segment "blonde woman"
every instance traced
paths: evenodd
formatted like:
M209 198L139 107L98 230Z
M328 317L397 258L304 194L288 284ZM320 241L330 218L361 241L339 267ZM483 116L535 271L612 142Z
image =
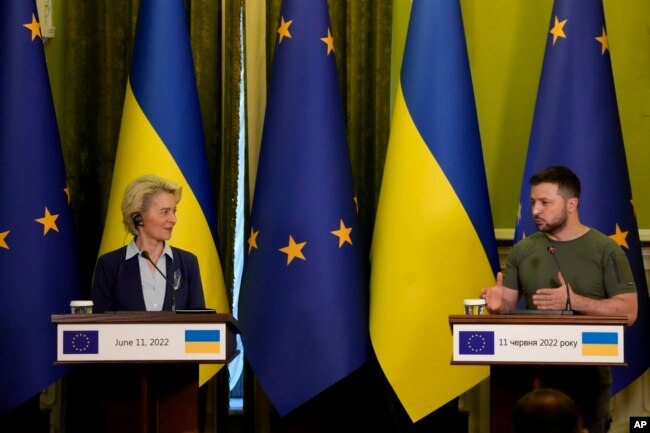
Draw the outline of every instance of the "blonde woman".
M197 257L192 253L170 246L168 242L176 222L176 209L182 195L182 189L178 184L155 175L145 175L134 180L126 188L121 207L125 229L134 236L128 245L102 255L96 264L91 292L94 305L94 312L125 311L171 311L177 309L205 309L205 303Z

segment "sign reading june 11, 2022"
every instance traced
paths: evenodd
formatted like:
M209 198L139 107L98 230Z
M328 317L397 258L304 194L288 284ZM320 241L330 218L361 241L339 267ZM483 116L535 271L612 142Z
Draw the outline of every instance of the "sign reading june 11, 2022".
M225 345L226 327L225 323L191 323L182 325L176 324L150 324L134 326L130 324L60 324L57 328L57 361L153 361L157 360L222 361L226 360L226 349Z

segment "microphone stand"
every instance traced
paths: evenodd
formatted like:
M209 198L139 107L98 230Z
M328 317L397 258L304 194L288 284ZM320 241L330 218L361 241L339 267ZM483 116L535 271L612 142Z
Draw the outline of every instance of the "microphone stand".
M153 261L149 255L148 251L144 250L139 254L150 262L158 272L172 289L172 297L171 304L172 302L172 307L171 311L174 312L176 311L175 293L180 283L180 277L177 283L175 277L175 284L171 282L161 270L157 266Z
M564 279L566 289L566 293L567 297L565 309L562 314L572 315L573 311L571 307L570 293L568 281L564 278L564 274L560 268L559 264L555 255L556 251L555 247L552 245L547 246L547 250L552 257L557 269L560 273Z

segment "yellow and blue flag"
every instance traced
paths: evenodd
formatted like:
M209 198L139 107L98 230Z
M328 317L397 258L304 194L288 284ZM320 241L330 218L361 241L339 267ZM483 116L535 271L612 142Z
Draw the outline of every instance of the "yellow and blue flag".
M326 0L284 0L282 6L274 56L255 192L240 296L239 317L245 353L256 376L278 412L286 414L355 370L365 362L369 353L367 256L361 241L343 111L336 68L335 43L331 31Z
M371 284L370 325L371 341L385 375L412 420L417 421L489 376L488 368L480 366L450 366L453 344L447 316L463 312L463 298L476 298L482 287L492 286L498 267L497 251L460 5L456 0L432 1L413 0L395 105L371 251Z
M214 207L210 187L207 160L185 8L183 0L142 0L139 7L130 73L125 94L124 108L105 227L99 255L123 246L126 240L120 207L124 191L129 182L142 175L153 173L177 182L183 189L183 198L179 205L178 220L170 244L193 252L198 258L206 303L207 307L222 313L230 311L225 289L221 264L217 248L218 240ZM207 381L220 367L215 365L201 365L200 383Z
M615 332L583 332L581 337L582 351L582 356L618 356L618 334Z
M0 208L0 305L4 306L0 319L0 390L0 414L4 414L38 393L66 372L66 368L53 365L56 355L56 329L51 323L51 314L69 312L69 301L80 297L78 262L70 204L70 193L67 183L61 146L35 1L2 1L0 8L0 160L2 204Z
M185 353L220 353L220 339L221 334L219 330L185 330Z
M629 366L612 368L613 381L612 393L618 392L644 373L650 363L648 294L638 229L634 209L611 64L610 49L602 2L598 0L579 2L568 0L556 0L551 16L520 198L520 210L515 232L515 242L537 230L528 207L530 190L528 180L534 173L553 165L566 165L580 177L582 188L580 214L582 222L608 235L617 242L626 253L632 269L638 293L638 317L636 323L625 331L625 360Z

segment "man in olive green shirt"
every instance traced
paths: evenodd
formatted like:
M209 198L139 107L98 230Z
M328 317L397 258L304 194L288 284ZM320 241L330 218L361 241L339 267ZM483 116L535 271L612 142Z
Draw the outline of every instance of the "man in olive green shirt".
M579 178L567 167L555 166L546 169L532 176L529 181L531 185L530 202L533 218L539 232L527 237L515 245L507 260L505 275L498 273L495 287L481 289L481 295L486 301L489 312L515 309L521 295L525 300L527 309L552 310L563 310L568 307L577 313L587 315L626 316L629 326L635 322L637 315L637 294L630 266L624 251L609 237L581 223L578 212L581 188ZM584 412L586 426L591 433L605 432L609 416L609 399L611 375L607 367L548 367L542 373L543 386L553 386L562 389L574 398ZM561 262L562 272L557 267Z
M613 300L617 295L628 294L634 295L632 302L636 301L636 291L632 273L625 252L609 237L594 229L589 230L576 238L562 241L552 240L545 232L538 232L517 243L513 248L508 258L502 284L506 288L517 288L525 298L527 309L564 309L566 305L566 289L557 294L559 288L568 282L570 293L570 305L574 311L586 314L606 314L603 309L608 307L594 303L593 312L587 313L586 303L592 300L613 299L608 302L622 302L615 315L626 315L627 298ZM536 296L539 288L552 288L549 296ZM556 261L561 264L563 274L559 273ZM578 300L578 296L584 297L588 300Z

